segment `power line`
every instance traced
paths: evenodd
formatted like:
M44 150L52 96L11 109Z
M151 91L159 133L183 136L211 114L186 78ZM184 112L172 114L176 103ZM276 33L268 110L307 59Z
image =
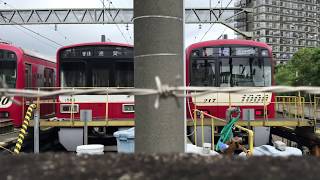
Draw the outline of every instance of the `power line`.
M201 42L203 39L211 29L213 27L214 23L208 28L208 29L205 33L200 40ZM233 0L230 0L226 7L227 8L228 8ZM215 6L217 7L220 2L221 6L222 8L222 2L220 1L217 2L219 3ZM224 11L224 10L219 14L221 15ZM223 34L224 33L226 28L223 30ZM211 3L211 0L210 1ZM221 35L220 36L221 38Z
M213 26L215 24L213 23L208 29L205 33L200 40L201 42L203 39Z
M200 41L202 41L205 36L212 27L213 27L214 23L209 27L208 31L204 34L204 37L203 35ZM221 2L220 0L219 0L215 6L214 8L217 8L218 6ZM201 30L201 26L199 26L199 30L197 34L199 34L202 29ZM211 0L209 0L209 5L211 10ZM205 16L208 17L208 16L209 15ZM201 25L200 23L199 25ZM211 15L211 12L210 13Z
M220 39L223 35L227 28L226 26L223 31L219 37L216 39Z
M24 33L39 41L55 49L57 49L57 46L54 46L50 44L45 41L43 41L40 39L30 34L19 28L15 26L12 26Z
M62 95L72 95L95 94L121 94L143 96L156 95L155 102L155 108L159 108L159 101L160 97L195 97L213 93L266 93L273 93L296 92L303 92L313 94L320 94L320 87L310 86L300 86L296 87L286 86L279 86L257 87L212 87L204 86L206 87L186 86L170 86L166 84L162 84L159 77L155 76L156 88L152 89L142 88L125 88L107 87L82 89L72 88L68 88L51 91L37 90L15 89L8 89L5 80L0 78L0 93L8 97L12 97L16 96L21 97L46 97ZM185 91L194 92L186 94Z
M55 44L59 46L63 46L63 45L43 35L33 30L22 25L18 24L15 22L11 20L11 23L12 22L17 25L37 35ZM11 5L10 5L6 2L2 0L0 0L0 1L4 3L4 5L8 6L12 8L15 8ZM2 17L3 18L9 21L10 21L10 20L1 13L0 14ZM34 37L33 35L32 37ZM38 38L37 40L39 40Z
M118 24L115 24L117 28L126 42L129 44L129 42L122 31L121 30ZM104 9L107 9L105 5L104 0L100 0L100 1L102 4ZM112 5L112 1L107 0L109 3L109 10L111 5ZM113 22L115 21L111 18Z

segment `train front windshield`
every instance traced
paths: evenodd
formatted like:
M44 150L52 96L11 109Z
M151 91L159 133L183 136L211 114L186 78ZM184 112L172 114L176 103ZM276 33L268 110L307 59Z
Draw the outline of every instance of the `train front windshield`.
M132 48L125 47L107 46L103 46L101 47L82 47L69 49L65 50L61 53L60 60L60 64L61 86L64 87L134 87L133 56L133 52Z
M261 87L266 86L271 86L271 79L272 81L271 72L272 71L271 64L271 58L268 50L260 47L227 46L225 47L207 47L193 50L190 57L190 86L208 86L223 87L246 86L257 86Z
M16 84L16 79L17 77L16 72L17 72L16 68L17 60L16 55L14 52L5 50L0 50L0 75L1 79L4 79L9 89L10 88L15 88Z

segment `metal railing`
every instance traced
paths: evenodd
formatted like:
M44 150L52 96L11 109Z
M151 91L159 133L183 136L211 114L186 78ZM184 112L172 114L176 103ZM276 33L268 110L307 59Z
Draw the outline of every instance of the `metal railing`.
M216 120L221 121L227 123L227 121L223 119L213 116L205 112L195 109L194 112L194 141L196 146L197 144L197 129L196 131L198 124L197 126L197 121L198 113L200 114L200 118L201 124L200 123L202 134L201 133L202 146L204 143L204 120L205 116L211 119L211 137L212 135L211 141L212 147L211 147L214 151L215 146L214 135L216 131L215 130L215 126L214 121ZM235 127L241 130L246 132L248 134L248 138L249 152L245 152L248 153L253 153L254 136L254 132L251 130L238 125L235 125Z
M305 101L305 97L297 96L276 96L275 100L275 104L276 104L278 110L282 113L283 117L292 117L292 116L297 119L300 118L304 118L305 114L304 110L307 103L311 103L312 102L307 102Z

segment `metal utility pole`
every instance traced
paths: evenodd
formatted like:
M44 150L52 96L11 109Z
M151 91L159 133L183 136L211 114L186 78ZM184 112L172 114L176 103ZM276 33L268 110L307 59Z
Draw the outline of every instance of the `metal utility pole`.
M135 58L134 64L135 88L156 88L155 80L155 76L158 76L163 84L182 86L184 83L183 77L184 77L184 55L183 45L184 7L183 0L147 0L134 0L134 42ZM156 152L164 153L171 152L184 152L185 148L185 129L184 112L185 105L183 99L177 99L171 96L160 98L160 105L157 110L154 106L156 96L135 96L135 121L136 125L135 132L135 152L155 153Z

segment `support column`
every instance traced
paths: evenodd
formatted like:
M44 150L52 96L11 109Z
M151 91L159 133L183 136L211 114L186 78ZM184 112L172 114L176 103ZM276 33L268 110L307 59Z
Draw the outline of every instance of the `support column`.
M35 110L34 115L34 154L39 154L39 139L40 129L39 131L40 125L40 117L39 106L36 107L39 107Z
M180 86L184 85L184 49L183 45L184 7L183 0L134 0L134 40L135 60L134 64L135 72L135 88L156 88L155 81L155 76L159 76L162 84L166 84ZM159 110L154 108L156 96L135 96L135 121L136 125L135 132L135 152L153 153L158 152L164 153L169 152L184 152L185 146L185 123L184 119L185 113L185 105L183 99L176 99L173 97L161 98Z

